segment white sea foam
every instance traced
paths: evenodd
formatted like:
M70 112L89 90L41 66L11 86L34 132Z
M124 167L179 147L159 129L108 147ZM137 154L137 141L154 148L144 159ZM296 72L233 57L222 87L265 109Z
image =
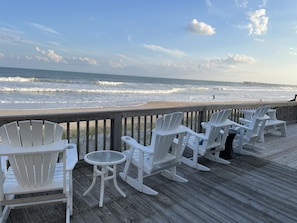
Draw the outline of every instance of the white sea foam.
M16 76L18 77L1 77L0 75L0 82L31 82L36 80L36 78L27 78Z
M97 84L101 85L105 85L110 86L108 85L115 86L121 85L124 83L122 82L118 82L104 81L96 81Z

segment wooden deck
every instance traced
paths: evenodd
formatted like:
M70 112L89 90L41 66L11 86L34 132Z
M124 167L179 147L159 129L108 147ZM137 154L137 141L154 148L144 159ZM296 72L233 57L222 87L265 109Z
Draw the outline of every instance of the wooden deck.
M87 196L83 197L83 193L91 183L92 171L92 166L81 162L74 171L74 213L71 219L71 223L98 222L110 223L115 222L123 223L176 222L283 222L297 222L297 124L288 125L288 137L283 137L272 135L266 135L264 143L256 144L262 148L254 152L254 156L242 156L238 155L232 160L230 165L223 165L204 160L200 160L210 168L211 172L203 172L181 165L178 169L179 174L188 179L189 183L179 183L170 181L158 175L148 178L145 182L160 193L156 196L151 196L140 193L133 189L119 178L118 184L127 195L124 199L114 188L112 184L106 190L104 201L104 207L98 208L99 182ZM12 210L7 222L40 222L44 223L53 222L64 222L64 216L65 204L52 205ZM119 166L120 171L123 166Z

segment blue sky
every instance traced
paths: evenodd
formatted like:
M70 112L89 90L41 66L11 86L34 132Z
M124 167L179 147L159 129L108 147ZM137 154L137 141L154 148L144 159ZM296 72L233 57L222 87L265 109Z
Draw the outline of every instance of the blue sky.
M297 0L291 0L146 0L53 0L49 1L31 0L10 0L1 2L0 17L0 66L100 73L177 78L228 81L252 81L274 83L297 84Z

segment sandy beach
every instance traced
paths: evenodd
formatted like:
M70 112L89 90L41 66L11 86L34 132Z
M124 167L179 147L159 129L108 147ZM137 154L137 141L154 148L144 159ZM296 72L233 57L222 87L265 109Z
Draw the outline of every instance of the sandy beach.
M60 108L54 109L15 109L0 110L0 116L18 115L22 115L43 114L50 114L61 113L80 112L84 112L105 111L111 111L122 110L137 109L158 108L167 108L181 106L187 106L198 105L202 103L196 102L172 102L160 101L156 101L154 102L150 102L143 105L137 106L128 106L114 107L92 108L66 108L58 109Z
M70 113L74 112L79 113L102 111L110 111L125 110L129 110L155 108L166 108L177 107L192 106L199 105L222 104L227 104L225 103L236 104L249 103L249 102L245 101L219 102L192 102L172 101L152 101L145 104L139 106L135 106L105 107L99 108L101 107L87 108L64 108L58 109L60 108L52 109L6 109L0 110L0 116L26 115L43 114ZM251 104L252 103L260 103L262 102L256 101L250 101ZM279 102L283 102L284 101L277 101Z

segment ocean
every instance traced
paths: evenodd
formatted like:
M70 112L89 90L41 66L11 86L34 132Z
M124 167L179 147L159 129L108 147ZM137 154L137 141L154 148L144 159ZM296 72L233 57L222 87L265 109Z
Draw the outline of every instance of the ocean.
M180 79L159 78L135 76L129 76L105 74L41 70L13 68L0 68L0 109L39 109L62 108L94 108L130 106L141 105L151 101L176 101L199 102L221 102L244 101L288 101L294 98L297 93L297 86L259 83L255 82L230 82Z

